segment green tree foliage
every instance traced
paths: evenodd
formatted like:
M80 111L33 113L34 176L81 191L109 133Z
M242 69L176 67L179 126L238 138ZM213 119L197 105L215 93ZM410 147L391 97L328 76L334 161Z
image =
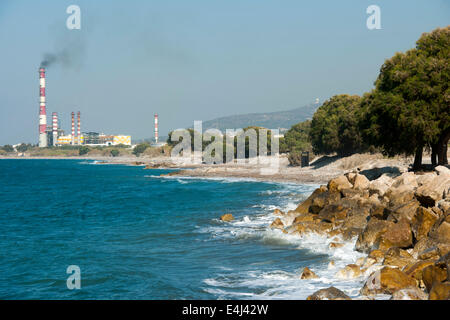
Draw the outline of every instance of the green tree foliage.
M90 148L86 146L81 146L79 149L79 154L80 156L88 154L90 150Z
M13 152L15 151L12 145L4 145L2 148L4 151L10 153L8 152Z
M404 53L397 53L391 58L386 60L375 83L375 89L370 93L365 95L362 102L363 115L360 124L365 140L370 143L383 148L388 155L403 154L409 155L415 154L414 169L420 168L422 160L422 151L425 146L433 149L433 163L435 163L437 155L439 164L446 164L447 143L450 137L450 93L448 85L450 81L450 26L442 29L437 29L430 33L424 33L417 42L417 47Z
M31 144L27 144L24 143L20 144L20 145L16 147L16 149L18 152L22 152L22 153L27 151L28 150L32 148L32 145Z
M141 143L143 144L139 144L134 148L132 153L137 157L138 157L150 146L146 143Z
M280 152L285 153L289 152L289 153L305 151L312 151L312 146L310 140L311 120L307 120L294 125L284 134L284 137L280 139Z
M362 151L365 149L359 132L358 123L361 97L355 95L351 96L346 94L343 94L334 96L325 102L315 113L311 122L310 137L314 153L319 154L329 154L335 152L343 156Z
M116 149L112 149L110 152L110 153L112 157L116 157L120 155L120 151Z

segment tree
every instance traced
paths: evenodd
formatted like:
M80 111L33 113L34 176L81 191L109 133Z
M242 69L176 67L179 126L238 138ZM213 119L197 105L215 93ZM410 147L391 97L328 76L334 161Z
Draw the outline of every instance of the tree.
M146 143L143 143L136 146L135 147L132 152L136 157L138 157L150 146Z
M442 164L446 164L447 143L450 137L450 92L448 86L450 74L450 26L442 29L437 29L430 33L424 33L417 42L417 47L404 53L397 53L391 58L386 60L375 83L375 89L370 93L365 95L362 102L362 114L360 126L362 128L365 141L383 148L384 152L390 155L400 154L415 155L413 169L420 169L422 161L422 152L425 147L432 148L432 162Z
M362 151L365 149L359 130L358 123L361 98L356 95L352 96L345 94L335 96L324 102L324 104L318 108L313 117L309 134L314 153L319 154L329 154L335 152L343 156Z
M307 120L294 125L284 134L284 138L280 138L280 152L285 153L289 152L290 153L295 152L308 151L312 152L312 147L310 139L311 120Z
M80 156L88 154L90 150L90 148L86 146L81 146L79 149L79 154Z
M120 155L120 151L116 149L112 149L110 152L110 153L112 157L116 157Z
M32 147L31 144L27 144L23 143L16 147L16 149L17 151L22 153L27 151L28 150Z
M13 152L15 151L13 147L14 146L8 145L4 145L2 149L6 152Z

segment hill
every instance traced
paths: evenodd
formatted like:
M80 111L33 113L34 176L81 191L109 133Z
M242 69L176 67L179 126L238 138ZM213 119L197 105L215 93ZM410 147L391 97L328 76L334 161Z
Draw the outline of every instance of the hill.
M250 126L259 126L271 129L288 129L293 125L311 118L316 110L321 105L314 103L291 110L266 113L254 113L221 117L203 122L203 130L214 128L221 130L223 132L227 129L231 129L244 128Z

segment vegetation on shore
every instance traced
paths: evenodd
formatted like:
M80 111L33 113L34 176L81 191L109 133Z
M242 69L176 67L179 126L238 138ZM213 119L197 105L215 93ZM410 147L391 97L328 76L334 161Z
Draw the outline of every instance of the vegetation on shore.
M283 149L289 152L295 152L299 150L310 150L309 141L315 154L329 154L336 153L343 156L358 152L379 150L388 156L401 155L415 155L413 169L420 169L422 164L422 154L425 149L432 151L431 157L433 166L448 164L447 153L447 145L450 138L450 91L448 85L450 81L450 26L443 28L439 28L429 33L424 33L417 42L415 48L403 53L397 53L382 65L373 90L362 97L342 94L331 97L316 111L310 124L309 133L306 138L304 125L294 125L286 136L282 144L291 146ZM293 135L300 138L296 141L292 142Z

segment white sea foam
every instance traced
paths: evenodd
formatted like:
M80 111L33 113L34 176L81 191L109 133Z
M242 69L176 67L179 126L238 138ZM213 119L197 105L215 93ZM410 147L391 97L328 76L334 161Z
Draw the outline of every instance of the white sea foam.
M269 203L253 206L254 213L227 223L214 219L216 224L203 228L199 228L198 232L210 233L213 238L246 241L257 241L263 244L280 246L287 245L286 250L293 250L292 246L298 250L305 250L315 253L329 256L325 262L308 265L320 278L307 280L300 279L302 268L289 271L278 270L268 271L263 271L257 263L248 265L254 270L242 272L236 271L216 274L217 276L203 280L206 287L204 291L213 294L220 299L303 299L318 290L332 286L340 289L353 298L359 298L359 291L368 275L366 274L354 279L337 279L335 275L337 271L354 262L365 255L354 250L356 238L349 241L344 241L338 237L331 239L325 236L312 233L302 236L284 233L280 230L268 228L270 224L277 216L282 220L286 219L273 214L273 210L277 208L283 211L295 210L298 202L293 200L299 198L305 199L307 194L292 196L296 189L291 186L287 186L281 191L277 190L272 195L279 206ZM329 244L337 241L344 244L341 248L330 248ZM335 262L333 267L329 266L330 261ZM385 299L385 296L378 296L377 299ZM373 266L374 270L379 267Z

